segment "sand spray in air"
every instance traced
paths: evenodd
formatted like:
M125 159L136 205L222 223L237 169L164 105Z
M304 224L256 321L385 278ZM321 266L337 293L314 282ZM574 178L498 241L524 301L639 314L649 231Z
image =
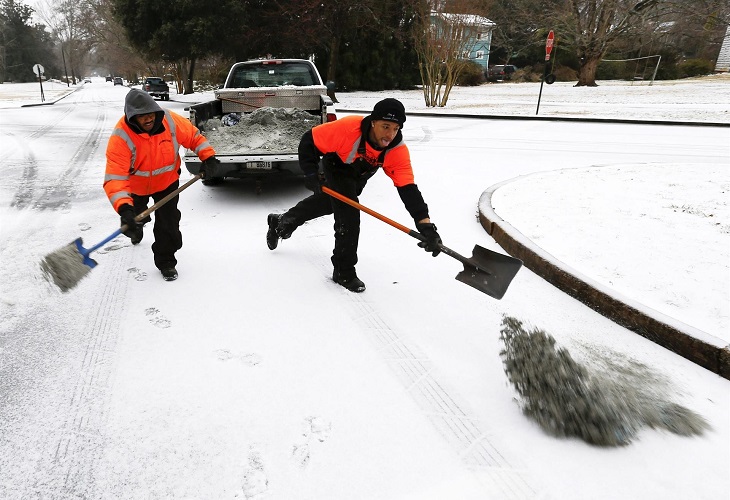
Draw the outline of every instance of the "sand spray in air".
M593 445L608 446L628 445L635 438L642 427L662 429L684 436L700 435L711 427L702 416L670 400L667 395L669 383L645 365L627 360L600 357L588 368L575 361L566 349L557 347L554 338L541 329L525 329L521 321L513 317L504 316L500 333L503 348L500 353L507 376L519 395L518 401L525 415L534 421L546 432L557 437L577 437Z

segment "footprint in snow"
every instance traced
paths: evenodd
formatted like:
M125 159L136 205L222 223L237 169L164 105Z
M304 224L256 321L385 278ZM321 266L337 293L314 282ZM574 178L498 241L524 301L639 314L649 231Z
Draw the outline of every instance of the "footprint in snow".
M318 440L318 441L323 442L328 438L331 431L331 422L327 420L322 417L315 416L313 417L308 417L306 420L308 423L309 430L312 436Z
M309 462L310 458L310 450L308 442L302 442L304 443L294 444L292 452L292 456L294 460L299 466L303 468L307 466Z
M130 241L124 242L115 242L101 249L97 250L97 253L104 254L124 248L132 246Z
M222 361L228 361L234 359L239 360L248 366L254 366L258 365L261 361L260 356L254 353L233 353L227 349L218 349L220 350L214 351L218 359Z
M242 490L244 495L247 500L262 500L267 496L268 490L268 479L266 475L262 458L258 450L251 448L248 458L248 462L244 468L242 480Z
M137 268L133 267L126 270L132 274L135 280L140 281L145 281L147 278L147 273Z
M79 229L82 231L86 231L90 229L91 227L91 225L87 223L79 223Z
M171 325L171 321L161 315L159 310L153 307L145 309L145 314L148 318L149 322L155 326L161 328L169 328Z
M323 443L329 436L332 427L330 421L322 417L316 416L310 416L305 419L303 423L303 431L300 440L292 447L292 457L297 464L301 467L306 467L310 460L313 447L317 442Z

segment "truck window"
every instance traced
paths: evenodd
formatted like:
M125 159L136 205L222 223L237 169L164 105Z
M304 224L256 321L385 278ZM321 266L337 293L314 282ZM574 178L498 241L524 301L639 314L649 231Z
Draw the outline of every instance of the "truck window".
M287 62L277 63L248 63L237 66L234 70L226 85L227 88L275 87L291 85L302 86L316 85L320 83L311 68L308 64Z

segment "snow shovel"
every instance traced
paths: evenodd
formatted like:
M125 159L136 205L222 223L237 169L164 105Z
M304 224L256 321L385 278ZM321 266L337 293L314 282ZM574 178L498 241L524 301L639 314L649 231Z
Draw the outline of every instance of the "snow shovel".
M459 261L463 264L464 270L458 273L454 278L486 294L499 300L503 297L512 280L522 266L522 261L513 257L488 250L478 245L474 246L472 258L467 258L441 244L439 246L442 252ZM372 216L392 226L421 241L425 241L425 237L419 233L390 219L327 187L322 185L322 191L327 194Z
M89 257L90 254L127 230L128 226L125 224L103 240L90 248L84 248L82 238L78 238L67 245L45 256L41 262L41 268L47 280L56 284L64 293L72 288L97 265L96 261ZM188 187L202 177L199 173L190 180L135 217L136 222L140 222Z

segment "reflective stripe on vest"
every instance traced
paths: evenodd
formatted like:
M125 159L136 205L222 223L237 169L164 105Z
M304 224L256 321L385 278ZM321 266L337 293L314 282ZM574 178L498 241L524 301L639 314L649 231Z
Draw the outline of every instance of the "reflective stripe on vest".
M129 169L129 173L133 172L136 159L136 148L133 142L127 133L122 127L114 129L111 135L114 136L120 137L126 144L131 153L131 159Z
M109 181L116 180L118 180L125 181L129 179L129 175L123 175L105 174L104 181L105 183Z
M110 201L112 205L113 206L118 199L123 198L131 198L131 196L128 192L124 191L120 191L111 196Z
M114 130L111 134L122 138L131 152L130 174L143 177L150 177L166 173L175 170L177 161L179 157L179 150L180 146L177 140L176 133L176 125L168 110L164 111L167 121L175 154L173 163L150 171L140 171L134 169L136 158L136 147L126 131L120 128ZM125 178L110 176L105 180L125 180L129 177Z
M353 144L352 148L350 152L345 161L345 163L350 164L355 160L358 151L358 147L360 142L359 140L356 140Z
M194 149L194 153L197 155L203 149L210 147L210 145L206 139L203 143L201 143L198 147ZM196 130L195 137L194 135L193 142L197 141L198 138L202 136L202 135L199 130Z

